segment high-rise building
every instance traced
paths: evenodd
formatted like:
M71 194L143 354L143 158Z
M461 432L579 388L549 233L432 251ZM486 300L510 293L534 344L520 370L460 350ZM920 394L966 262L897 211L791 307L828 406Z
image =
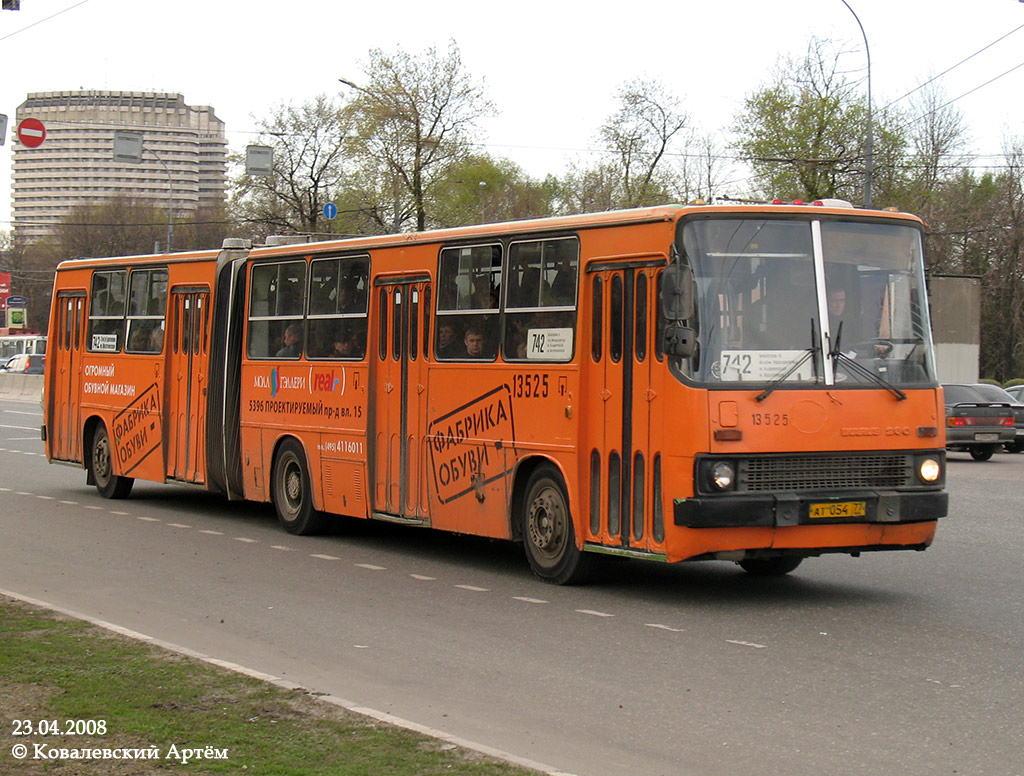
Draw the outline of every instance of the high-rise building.
M15 143L13 151L13 212L15 233L29 241L54 234L59 223L77 207L97 204L118 196L126 196L166 210L177 219L196 213L200 207L225 204L227 153L224 122L217 118L211 106L188 106L181 94L82 90L30 93L17 110L17 123L32 116L45 125L45 141L34 149ZM144 139L140 164L114 162L113 148L116 131L140 133Z

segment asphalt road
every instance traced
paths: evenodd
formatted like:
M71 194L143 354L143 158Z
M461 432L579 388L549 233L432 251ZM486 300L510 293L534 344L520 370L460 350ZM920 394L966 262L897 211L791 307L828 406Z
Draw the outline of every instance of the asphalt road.
M934 547L925 552L810 559L788 578L765 582L723 562L670 566L627 561L609 562L599 584L577 588L550 587L534 580L517 546L388 525L346 524L331 536L308 538L286 535L267 506L234 503L188 488L137 483L131 499L101 500L80 470L46 464L37 430L41 419L37 404L0 401L0 588L63 607L583 776L654 774L862 774L1018 776L1024 772L1024 580L1024 455L1001 454L982 464L961 453L950 455L951 517L942 520Z

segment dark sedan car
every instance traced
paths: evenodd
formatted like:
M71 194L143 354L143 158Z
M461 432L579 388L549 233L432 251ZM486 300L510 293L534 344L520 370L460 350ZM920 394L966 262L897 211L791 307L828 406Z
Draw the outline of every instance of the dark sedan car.
M982 461L990 459L995 452L1005 445L1015 441L1014 416L1010 402L993 402L988 400L978 391L976 386L968 384L944 384L946 422L946 448L953 451L968 451L975 460Z
M1024 400L1015 397L1001 387L990 384L976 384L971 385L989 402L1010 403L1014 417L1015 439L1005 445L1007 452L1018 453L1024 451Z

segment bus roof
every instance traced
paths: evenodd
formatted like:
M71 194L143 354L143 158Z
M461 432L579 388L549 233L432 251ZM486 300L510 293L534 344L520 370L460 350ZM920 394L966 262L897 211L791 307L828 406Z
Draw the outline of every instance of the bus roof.
M269 258L279 256L293 256L297 253L317 253L415 245L420 244L543 232L560 232L632 224L675 221L684 216L700 214L719 215L727 212L735 215L764 214L808 216L810 212L859 218L881 218L887 220L904 220L920 225L922 220L912 214L890 211L860 209L836 200L825 200L814 203L772 203L724 202L709 204L671 204L650 207L464 226L418 232L351 237L313 242L287 242L280 244L253 247L248 254L253 258ZM200 251L115 257L67 259L58 265L57 271L131 264L203 262L216 260L221 249L209 249Z
M148 254L132 256L122 256L95 258L84 258L68 259L58 263L57 272L85 268L93 268L101 266L119 266L125 264L138 265L152 263L211 261L216 260L221 251L217 249L166 254Z
M420 232L354 237L333 240L254 247L249 255L254 258L267 258L286 255L403 246L436 242L446 242L483 237L492 238L500 236L542 232L559 232L631 224L675 221L684 216L698 214L718 215L726 212L738 214L783 214L807 216L810 212L834 215L905 220L919 224L921 220L911 214L888 211L858 209L835 200L828 200L817 204L722 203L685 205L677 204L575 215L473 225Z

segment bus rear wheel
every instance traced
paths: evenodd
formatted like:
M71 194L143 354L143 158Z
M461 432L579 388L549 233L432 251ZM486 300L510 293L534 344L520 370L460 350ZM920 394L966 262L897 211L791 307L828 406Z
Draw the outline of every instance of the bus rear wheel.
M531 568L536 576L543 581L553 584L577 584L586 581L590 573L592 560L576 546L575 533L564 486L557 470L548 464L536 469L529 478L526 489L526 497L523 503L522 530L524 547Z
M282 443L275 459L272 478L272 499L280 522L287 532L298 535L310 535L323 532L326 526L326 516L313 508L311 492L311 483L304 452L300 445L292 439Z
M767 558L756 558L740 561L739 564L742 569L753 576L766 577L783 576L796 569L802 563L803 557L780 556Z
M92 440L89 463L89 470L90 478L96 487L101 496L108 499L122 499L127 497L131 492L134 482L134 478L118 476L113 473L113 462L112 449L109 435L104 425L100 423L95 429Z

